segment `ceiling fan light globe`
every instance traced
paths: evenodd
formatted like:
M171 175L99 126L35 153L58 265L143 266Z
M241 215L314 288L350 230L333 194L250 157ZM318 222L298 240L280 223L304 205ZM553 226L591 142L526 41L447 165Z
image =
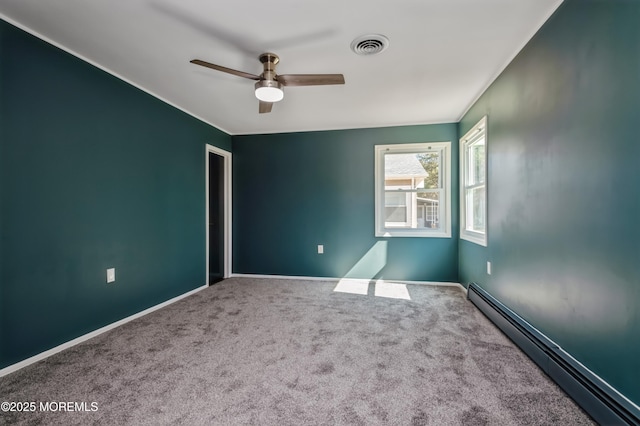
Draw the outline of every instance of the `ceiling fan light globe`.
M277 102L282 100L284 96L283 90L278 88L272 87L260 87L255 90L255 94L258 99L265 102Z
M273 103L278 102L282 100L284 96L284 92L280 83L276 81L263 80L256 83L255 88L255 95L260 101Z

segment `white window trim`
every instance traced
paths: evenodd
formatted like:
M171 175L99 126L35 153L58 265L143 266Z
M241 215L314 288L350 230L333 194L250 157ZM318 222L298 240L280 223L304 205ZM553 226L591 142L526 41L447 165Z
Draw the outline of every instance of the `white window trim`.
M375 145L375 237L418 237L451 238L451 142L430 142L424 143ZM441 150L443 155L441 172L443 179L443 186L444 210L441 218L442 228L437 230L428 228L406 229L391 228L385 227L384 200L385 187L384 182L385 175L384 154L388 152L397 153L418 153L430 150Z
M481 120L468 131L460 140L460 230L460 239L466 240L487 247L488 225L488 139L487 116L484 116ZM483 131L485 140L485 204L484 202L485 210L484 214L485 218L485 233L479 232L466 229L466 176L467 168L466 166L468 146L476 140L480 131Z

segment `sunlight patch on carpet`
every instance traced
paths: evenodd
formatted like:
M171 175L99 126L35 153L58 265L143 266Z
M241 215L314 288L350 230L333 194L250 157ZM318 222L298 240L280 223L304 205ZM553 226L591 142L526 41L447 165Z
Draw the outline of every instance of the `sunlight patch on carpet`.
M334 289L334 292L351 293L349 294L368 295L368 289L370 281L361 279L354 279L342 278L338 283Z
M375 284L375 296L378 297L391 298L396 299L411 300L406 284L387 282L378 279Z
M410 294L406 285L401 283L387 282L383 280L377 280L375 283L374 296L378 297L407 300L411 300ZM356 279L342 278L333 290L335 292L347 293L359 295L368 295L369 285L373 282L367 279Z

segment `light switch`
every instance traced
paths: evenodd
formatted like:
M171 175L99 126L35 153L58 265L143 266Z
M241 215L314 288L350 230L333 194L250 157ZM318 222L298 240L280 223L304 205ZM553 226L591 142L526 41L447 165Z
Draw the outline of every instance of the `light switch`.
M115 268L108 268L106 271L107 279L107 283L110 283L115 282Z

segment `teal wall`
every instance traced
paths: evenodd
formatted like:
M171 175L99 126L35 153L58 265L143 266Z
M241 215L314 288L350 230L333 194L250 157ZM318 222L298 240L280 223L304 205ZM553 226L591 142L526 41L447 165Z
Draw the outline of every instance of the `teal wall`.
M5 23L0 20L0 340L0 367L4 367L205 284L205 211L204 144L210 143L228 150L232 147L230 137L102 71ZM105 282L106 267L115 267L117 282L108 286Z
M374 233L374 144L452 141L452 158L457 159L457 129L455 124L432 125L267 135L233 136L234 273L243 273L368 278L439 281L457 281L458 196L452 199L453 222L452 229L453 238L375 238ZM452 165L453 194L457 194L458 168L455 159ZM317 254L317 244L325 244L325 255Z
M566 0L555 14L463 118L458 131L463 134L484 115L488 114L489 160L489 236L487 249L461 240L460 247L460 278L463 283L477 282L513 310L555 341L568 352L634 402L640 404L640 195L640 145L638 138L640 117L640 1L582 1ZM492 261L492 276L486 275L486 260Z

